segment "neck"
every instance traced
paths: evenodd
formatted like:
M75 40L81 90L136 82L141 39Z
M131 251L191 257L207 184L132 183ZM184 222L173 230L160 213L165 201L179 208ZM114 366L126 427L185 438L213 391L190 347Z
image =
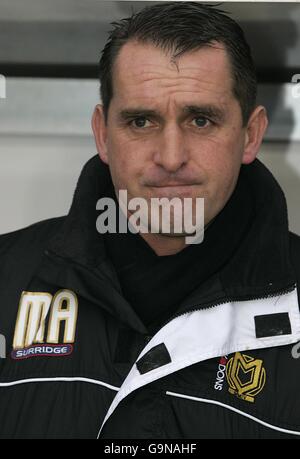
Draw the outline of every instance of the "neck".
M178 253L184 249L187 245L185 240L187 236L174 236L158 234L148 233L143 233L139 232L140 236L144 239L154 252L159 256L163 256L174 255ZM215 219L217 217L214 217L205 225L204 230L206 230Z
M147 243L156 254L156 255L161 256L175 255L181 251L186 247L185 236L173 236L157 234L147 233L139 233L140 235Z

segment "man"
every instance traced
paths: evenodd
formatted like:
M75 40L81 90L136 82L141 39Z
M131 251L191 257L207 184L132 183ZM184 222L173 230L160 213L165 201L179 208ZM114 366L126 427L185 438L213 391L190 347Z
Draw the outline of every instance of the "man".
M21 231L2 236L0 240L1 332L7 339L7 358L1 361L0 398L0 437L33 438L167 439L178 438L296 438L300 435L299 362L295 359L300 335L300 321L297 290L300 246L299 237L289 232L285 199L282 191L268 170L256 159L267 124L266 109L256 104L256 78L250 51L240 27L228 16L214 7L191 2L171 2L151 6L115 24L101 57L100 68L102 104L97 105L92 122L98 154L88 162L81 174L69 216L41 222ZM196 199L204 198L205 235L202 243L187 245L186 232L164 231L160 225L157 232L125 232L100 234L96 225L99 198L111 198L117 206L121 190L128 192L128 199L143 198L151 210L152 198L193 198L192 217L196 216Z

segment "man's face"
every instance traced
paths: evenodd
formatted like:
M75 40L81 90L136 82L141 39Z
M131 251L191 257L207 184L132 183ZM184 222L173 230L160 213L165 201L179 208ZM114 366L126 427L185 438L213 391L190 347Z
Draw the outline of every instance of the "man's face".
M101 158L109 165L116 192L126 189L128 193L128 198L143 197L150 203L150 198L199 197L205 198L205 224L212 220L224 206L234 189L242 162L251 162L245 152L247 130L242 125L242 117L240 105L233 94L233 84L228 56L221 43L184 54L177 61L177 66L171 62L171 57L152 45L130 42L122 48L113 68L113 96L109 109L107 125L103 122L103 115L98 113L98 121L96 129L100 129L102 142L99 151Z

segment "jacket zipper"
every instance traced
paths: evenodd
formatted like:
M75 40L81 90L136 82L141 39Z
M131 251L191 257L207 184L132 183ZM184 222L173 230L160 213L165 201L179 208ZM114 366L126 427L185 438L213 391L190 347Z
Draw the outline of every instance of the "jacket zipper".
M171 318L164 322L162 326L155 333L155 335L163 328L169 323L178 317L183 316L196 311L212 309L213 308L229 302L240 301L247 301L265 299L275 297L281 295L287 294L293 291L296 287L296 282L285 288L279 290L275 292L260 296L255 295L251 295L243 298L239 297L231 298L233 297L228 297L223 300L219 302L214 302L208 303L203 307L198 307L195 305L191 306L192 309L190 309L184 312L175 314Z
M241 297L226 297L223 301L207 303L205 306L199 307L196 305L188 306L191 308L184 312L175 314L161 325L157 331L152 335L147 335L149 340L159 332L163 328L169 323L178 317L183 316L192 312L211 309L213 308L229 302L240 301L249 301L254 300L265 299L275 297L281 295L287 294L293 291L296 287L296 283L294 282L284 289L280 289L274 292L264 295L259 296L255 295L250 295L241 299ZM64 257L62 257L51 251L45 249L45 255L53 259L60 259L65 261ZM85 266L72 260L72 263L76 264L86 269L88 269Z

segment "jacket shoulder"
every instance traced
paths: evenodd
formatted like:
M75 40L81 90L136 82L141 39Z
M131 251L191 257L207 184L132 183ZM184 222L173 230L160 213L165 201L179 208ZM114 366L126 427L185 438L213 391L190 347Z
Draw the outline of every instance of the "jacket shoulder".
M0 260L2 261L7 257L11 258L16 256L18 258L26 253L32 253L33 255L37 252L42 251L46 248L47 244L50 239L59 229L63 223L66 217L58 217L41 221L22 229L1 235L0 236Z
M34 224L26 228L9 233L0 236L0 295L1 301L0 310L4 304L17 304L17 300L32 276L42 260L49 241L59 229L66 217L59 217L42 221ZM8 306L4 308L7 311Z
M296 274L299 293L300 295L300 236L292 232L289 233L290 251L290 259L291 261Z
M291 254L295 253L295 252L300 255L300 236L295 233L291 232L289 232L290 248Z

